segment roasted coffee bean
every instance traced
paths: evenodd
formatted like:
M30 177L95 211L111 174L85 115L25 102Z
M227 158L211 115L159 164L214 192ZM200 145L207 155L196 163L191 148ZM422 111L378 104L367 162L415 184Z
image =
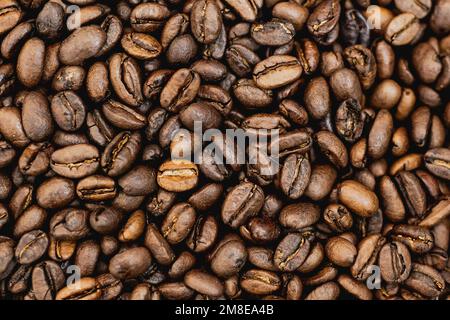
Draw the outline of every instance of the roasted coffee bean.
M421 253L427 252L432 249L434 242L433 236L431 232L427 229L423 227L419 226L409 225L396 225L392 230L392 237L393 239L406 245L412 252Z
M335 123L337 132L343 139L349 142L353 143L361 137L363 130L364 126L362 110L360 105L357 100L353 99L347 99L341 103L339 107L336 112L336 116Z
M251 294L258 295L266 295L274 292L280 289L281 285L281 279L274 272L256 269L251 269L243 274L241 278L240 284L243 289Z
M341 7L339 1L333 0L326 0L321 3L316 7L314 9L310 15L307 22L308 31L315 36L322 36L328 33L334 29L338 22L341 11Z
M273 89L281 87L299 79L302 73L302 67L298 60L294 57L285 55L279 55L270 57L258 63L253 70L253 78L257 86L263 89Z
M193 37L189 34L185 34L177 37L173 40L167 50L166 55L168 62L172 64L179 64L177 65L187 64L197 55L198 47Z
M389 42L396 46L402 46L411 43L419 32L420 26L417 17L413 14L408 12L400 14L393 18L388 25L385 34L385 39Z
M335 165L339 168L343 168L347 166L348 162L348 155L345 146L336 135L328 131L318 131L315 136L315 140L319 147L321 153L322 153Z
M16 147L23 148L29 144L30 140L26 135L22 124L21 113L18 107L4 107L0 109L0 117L5 120L0 122L0 132L6 140L12 144ZM6 146L1 149L5 150Z
M295 30L293 25L289 22L283 20L276 19L263 23L257 23L253 24L250 30L251 37L260 45L275 46L280 46L284 45L288 43L292 40L295 35Z
M102 294L102 290L98 286L98 284L95 278L88 277L84 277L75 282L78 285L71 286L67 286L58 291L56 295L56 300L97 300L101 298Z
M426 227L430 227L434 226L440 222L441 220L444 221L445 217L446 217L450 214L449 205L450 201L448 198L444 198L438 202L432 207L429 210L429 212L427 212L427 216L418 224L421 226Z
M240 79L233 87L234 94L240 103L242 103L245 107L253 109L254 108L263 108L268 106L272 103L273 99L273 95L272 91L259 88L253 80L247 79Z
M180 113L180 120L185 127L191 130L194 130L195 126L201 123L204 130L215 128L219 127L222 120L218 110L208 103L194 103L184 108Z
M23 85L27 87L33 87L37 85L40 81L43 74L45 54L45 44L41 39L37 38L31 38L24 44L19 54L17 64L17 76Z
M445 284L444 280L440 274L434 268L416 263L413 263L411 273L409 278L405 282L406 286L410 288L420 294L426 297L430 298L434 298L440 295L445 288Z
M326 208L323 214L323 218L330 228L338 232L343 232L351 228L353 224L353 219L351 214L348 209L344 206L340 204L329 204Z
M205 0L199 0L194 2L190 14L191 28L192 32L197 40L201 43L208 44L214 42L218 37L222 27L222 16L219 7L215 1Z
M309 252L310 248L310 242L302 234L296 233L291 233L284 237L278 245L274 253L274 263L280 270L290 272L296 270L305 260Z
M417 176L412 173L408 171L401 171L395 176L395 180L397 184L409 211L413 216L418 217L422 217L425 213L427 205L427 200L425 192Z
M23 102L22 109L22 120L23 128L26 134L31 140L39 142L46 140L49 138L53 131L53 123L47 98L42 93L34 91L27 94Z
M43 231L39 230L35 230L30 232L23 235L20 239L16 247L15 254L18 263L23 264L30 264L34 262L44 255L47 249L49 242L47 235Z
M158 289L165 298L171 300L185 300L189 299L193 296L194 292L193 290L188 287L182 282L175 282L171 283L167 282L162 284L158 287Z
M154 31L160 28L163 24L170 14L169 9L164 5L156 3L143 3L138 5L132 10L129 18L131 25L133 29L139 32L145 32L145 33Z
M36 199L38 204L42 207L48 209L53 209L62 208L66 206L70 203L75 199L75 186L73 181L65 178L59 177L54 177L44 181L39 187L36 192Z
M429 171L438 177L448 180L450 180L450 153L449 149L445 148L436 148L430 150L425 153L424 157L425 165Z
M129 107L117 101L112 100L108 100L103 104L102 109L104 115L107 120L113 125L118 128L126 130L137 130L143 128L147 123L146 117Z
M79 90L82 86L85 78L86 72L82 67L78 66L66 66L59 69L54 76L52 83L52 88L56 91L71 90L75 91Z
M309 300L356 299L401 300L448 299L448 261L450 202L449 144L450 106L447 95L450 79L450 0L294 0L188 0L129 1L61 0L0 0L0 300L214 300L218 299ZM369 288L377 269L382 283L372 292ZM79 278L70 277L75 265Z
M85 120L86 112L86 108L82 100L75 92L71 91L63 91L53 96L51 103L51 109L53 117L60 128L66 131L72 132L78 130L83 124Z
M150 201L147 206L147 210L153 215L156 216L160 216L168 212L168 211L172 206L174 203L176 199L176 193L167 191L161 188L154 197L150 199Z
M291 154L286 158L285 162L281 171L280 180L280 186L282 190L289 198L293 199L297 199L301 197L305 191L310 179L311 173L311 166L309 161L304 155L296 154Z
M344 267L348 267L352 266L355 260L357 254L357 250L355 246L349 241L342 236L336 236L329 239L325 246L325 250L326 254L330 261L339 266Z
M99 158L100 156L97 148L91 145L83 144L76 144L55 151L51 157L51 168L60 175L69 178L83 178L96 172L99 166Z
M142 274L150 267L152 260L151 256L149 252L146 248L142 247L137 247L133 248L127 249L117 254L111 258L109 265L109 272L116 278L121 280L134 278Z
M76 240L81 239L86 236L89 232L88 222L89 218L89 212L86 210L73 208L69 208L58 212L54 215L52 217L49 224L50 230L50 234L57 240Z
M117 53L110 58L109 65L109 71L111 84L115 92L123 102L134 107L138 106L143 102L142 85L142 77L140 68L136 61L132 58L123 53Z
M369 45L370 35L370 26L366 19L360 11L353 9L347 10L344 14L344 18L342 24L342 33L344 37L346 42L350 45L361 44L365 46Z
M98 26L93 25L79 28L72 32L61 44L59 51L59 59L63 64L70 65L81 65L86 60L96 55L101 49L106 42L107 36L105 32Z
M200 86L200 76L195 72L188 69L180 69L173 74L164 87L161 92L160 99L161 106L165 109L172 112L177 112L181 110L181 108L192 102L196 95Z
M109 273L105 273L96 277L97 284L102 293L101 300L111 300L117 298L121 292L123 288L123 285L121 281L115 278Z
M220 277L223 278L228 278L238 273L243 266L246 262L247 258L247 250L244 245L243 241L239 237L232 235L225 237L222 241L218 243L217 247L213 250L209 256L212 271Z
M214 297L218 297L222 296L224 290L223 285L218 278L210 274L200 270L195 269L190 271L185 275L184 280L185 285L189 287L193 290L201 294L204 294L208 296Z
M192 231L188 237L186 243L191 250L195 252L202 252L208 250L215 242L217 237L218 231L218 224L216 220L211 216L201 216L197 218L197 219L192 229Z
M368 155L375 159L379 159L384 156L388 149L389 145L393 132L393 119L391 115L388 111L384 110L380 110L377 115L375 119L369 134L368 141Z
M338 196L340 201L348 208L355 213L363 217L369 217L376 213L379 207L379 201L377 195L365 186L355 181L351 180L347 180L342 183L338 186Z
M409 276L411 269L411 258L407 247L403 244L399 242L395 242L390 243L386 243L381 250L379 254L379 262L381 274L382 278L386 281L390 283L400 283L406 280Z
M98 102L103 100L108 96L109 92L109 81L108 70L106 64L102 62L95 62L89 69L87 73L86 80L86 88L89 98L95 102Z
M129 217L126 223L121 230L118 237L119 240L124 242L133 241L139 238L143 234L145 225L145 213L141 210L137 210Z
M181 192L189 190L193 188L197 185L199 172L197 166L193 163L189 161L183 160L175 160L171 161L168 161L164 163L159 167L157 175L157 181L158 185L168 191L177 192Z
M38 143L34 144L30 144L27 148L25 148L19 159L19 163L18 163L20 171L25 175L32 176L37 176L43 174L47 172L50 165L50 156L53 150L52 146L47 143Z
M109 200L115 197L116 193L116 188L115 181L109 177L98 175L92 175L80 180L76 188L77 195L81 200L90 201L104 201Z
M153 36L142 33L131 32L122 37L121 44L125 51L134 58L142 60L146 60L156 58L160 55L162 51L162 46Z
M343 274L338 277L337 281L340 285L342 287L348 292L357 298L361 300L372 300L373 296L372 292L361 282L358 281L354 279L350 276L345 274Z
M20 237L24 234L33 230L42 228L47 218L47 212L42 208L36 205L33 205L25 210L18 218L16 221L13 233L16 238Z
M112 140L106 147L100 159L100 164L102 168L108 175L113 177L121 175L130 169L137 157L140 149L141 135L137 132L130 133L132 132L125 131L118 134Z
M256 215L262 209L264 198L264 194L262 189L258 185L248 182L244 182L232 189L227 195L222 206L221 216L224 222L234 228L236 228L243 224L251 217Z
M244 21L248 21L250 22L254 21L257 17L260 9L261 9L263 5L263 1L259 0L247 0L243 1L233 0L225 0L225 2L235 10L240 16Z
M371 274L371 266L375 264L378 257L379 253L383 246L386 242L386 239L382 235L378 234L372 234L363 238L360 242L358 246L358 252L353 265L352 265L350 270L353 277L358 280L364 280L368 278Z
M328 195L331 191L337 177L337 172L333 166L325 164L326 165L317 165L313 166L310 178L310 181L305 191L305 195L311 199L315 201L322 199Z
M100 206L91 211L89 219L90 226L96 231L101 234L110 234L117 230L121 221L122 217L122 213L117 208L113 207L106 207Z

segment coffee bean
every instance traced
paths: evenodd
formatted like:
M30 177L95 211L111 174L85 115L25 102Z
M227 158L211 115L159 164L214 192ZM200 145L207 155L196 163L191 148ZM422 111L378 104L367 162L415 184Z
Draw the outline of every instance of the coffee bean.
M162 48L158 41L154 38L152 36L140 33L129 33L124 37L122 37L121 43L125 51L132 56L138 59L152 59L157 57L161 54Z
M102 201L109 200L115 197L116 193L116 188L114 180L108 177L99 175L92 175L80 180L76 188L77 195L81 200L92 201Z
M43 182L39 187L36 192L36 199L39 205L44 208L53 209L62 208L66 206L75 199L75 186L72 180L60 177L53 177Z
M30 264L34 262L40 258L44 254L47 249L49 242L47 235L43 231L39 230L35 230L30 232L23 235L20 239L16 247L15 254L18 263L23 264Z
M194 252L202 252L208 250L215 242L217 237L218 231L218 224L216 220L211 216L202 216L198 217L186 242L187 246Z
M263 270L255 269L251 269L243 274L241 279L240 284L243 289L251 294L258 295L264 295L272 293L278 290L281 286L281 279L273 272Z
M172 244L178 243L184 240L188 235L194 225L196 217L196 213L194 209L189 204L185 203L179 203L171 208L164 220L161 227L162 231L162 235Z
M81 65L86 60L96 55L106 42L106 34L99 26L87 26L74 30L61 44L59 51L59 59L63 64L70 65Z
M387 27L385 34L385 39L389 42L396 46L400 46L408 44L412 41L419 31L420 26L417 17L413 14L408 12L400 14L392 19Z
M170 265L173 261L175 259L175 255L169 243L160 232L156 229L154 225L148 225L147 230L145 236L145 245L152 253L154 257L160 264L165 265Z
M307 23L308 31L315 36L322 36L328 33L333 30L338 22L341 11L341 7L339 1L333 0L328 0L321 3L313 10L308 19Z
M136 277L142 274L147 270L150 265L152 260L149 252L146 248L142 247L135 247L123 251L117 254L111 258L109 265L109 272L116 278L121 280L126 279L131 279Z
M234 228L238 227L246 222L248 218L256 215L261 209L263 205L264 195L263 191L259 186L249 182L242 183L231 190L227 195L222 206L221 216L224 222Z
M425 228L420 226L404 225L396 225L392 230L392 235L393 239L404 244L408 246L411 251L419 253L423 253L428 251L432 248L434 241L433 237L430 231Z
M65 147L54 152L51 157L51 166L54 171L62 176L69 178L82 178L94 173L99 168L99 152L95 146L84 144L77 144Z
M168 191L177 192L181 192L189 190L193 188L197 185L198 179L198 170L197 166L193 163L189 161L183 160L174 160L163 163L159 168L157 175L157 179L158 185Z
M195 299L332 300L337 299L418 300L447 298L449 230L445 224L450 216L448 134L450 111L447 95L450 78L449 0L303 1L258 0L120 1L114 4L89 0L70 0L67 5L60 1L0 0L0 273L0 300L166 300ZM382 283L372 292L367 286L377 268ZM74 264L80 277L74 282L69 275Z
M79 285L71 286L67 286L58 291L56 296L56 300L96 300L100 299L102 295L102 291L97 287L97 283L96 279L89 277L85 277L80 279L75 283Z
M107 120L113 125L118 128L126 130L135 130L143 128L147 123L146 117L129 107L117 101L112 100L108 100L103 104L102 109L104 115Z
M209 257L210 262L212 271L217 275L222 278L228 278L232 276L237 274L246 262L247 258L247 251L242 240L239 237L232 235L225 237L222 241L218 243L217 247L212 251Z
M339 200L351 210L355 213L364 217L369 217L376 213L379 207L379 201L377 195L365 186L355 181L349 180L343 182L338 188L338 194Z
M190 271L186 274L184 278L184 282L187 286L196 291L202 294L213 297L220 297L223 293L223 285L218 278L201 270L196 269Z
M435 175L444 179L450 180L449 162L450 154L449 150L445 148L435 148L437 149L432 149L427 152L424 156L425 164L428 170Z
M129 18L131 25L133 29L139 32L149 32L154 31L158 29L163 25L164 21L168 18L170 14L169 10L166 6L156 3L143 3L138 5L132 10Z
M300 78L302 71L302 67L299 62L295 57L284 55L277 56L273 56L258 63L253 70L253 78L257 86L263 89L272 89L281 87L294 81Z
M416 263L413 263L411 272L410 277L406 280L405 284L410 288L415 291L429 298L434 298L440 295L445 287L444 279L442 277L434 268Z
M191 25L191 30L197 41L201 43L208 44L214 42L218 37L222 27L222 16L219 7L215 1L205 0L197 0L193 4L190 15Z
M114 177L124 173L130 169L137 157L140 147L141 137L140 133L124 131L116 135L106 147L100 159L100 164L103 170L110 176Z
M290 233L279 243L275 251L274 256L274 263L280 270L290 272L297 269L305 260L309 252L310 248L310 242L299 233Z
M86 236L89 232L88 222L88 218L89 212L82 209L69 208L58 212L51 218L49 226L50 226L50 234L57 240L76 240L81 239Z
M251 36L257 43L261 45L276 46L280 46L284 45L288 43L292 40L295 35L295 31L294 27L291 23L281 20L275 19L268 22L262 24L258 23L253 24L250 31Z
M180 69L173 74L167 83L164 87L161 92L160 99L161 106L165 109L172 112L176 112L180 111L182 107L190 103L195 97L197 93L200 86L200 79L199 75L195 72L188 69Z
M230 6L240 15L243 20L251 22L255 20L258 14L259 10L260 9L261 9L263 5L263 1L257 0L256 1L250 0L241 1L235 0L225 0L226 3Z
M141 72L137 62L132 58L123 53L117 53L111 57L109 64L109 71L111 84L115 92L123 102L134 107L139 106L143 101Z
M77 131L83 124L85 120L86 112L86 108L83 102L79 96L75 92L71 91L63 91L53 96L51 103L51 108L53 117L60 128L66 131L71 131L69 132Z

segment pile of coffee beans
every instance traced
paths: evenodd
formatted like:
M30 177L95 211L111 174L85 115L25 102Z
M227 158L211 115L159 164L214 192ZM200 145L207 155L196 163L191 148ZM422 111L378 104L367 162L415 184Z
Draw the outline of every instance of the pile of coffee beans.
M450 267L449 253L450 221L450 0L99 0L0 0L0 298L21 300L80 299L274 299L305 300L323 299L449 299ZM226 139L228 132L254 133L266 128L268 144L247 146L243 153L260 148L260 160L237 162L237 149L226 143L213 152L203 134L212 128ZM280 163L276 172L267 171L267 158ZM219 153L225 155L225 164L216 159ZM278 156L266 151L278 146ZM201 162L187 156L202 154Z

